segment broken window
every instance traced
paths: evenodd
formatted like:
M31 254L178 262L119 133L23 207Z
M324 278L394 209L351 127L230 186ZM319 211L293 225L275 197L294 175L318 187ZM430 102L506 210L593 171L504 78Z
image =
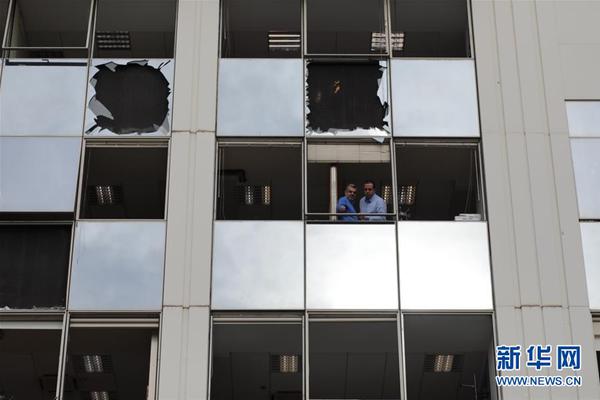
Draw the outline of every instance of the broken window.
M4 43L8 48L19 49L11 52L11 57L56 58L69 57L87 57L87 49L89 25L91 10L91 0L15 0L12 5L10 24L7 36Z
M484 209L481 190L480 163L477 144L461 143L448 144L440 143L405 143L396 145L396 167L400 220L434 220L481 221L484 216Z
M85 160L80 217L84 219L88 218L121 219L162 219L164 215L168 151L167 147L87 147L85 154Z
M491 357L493 346L492 322L490 316L484 315L404 315L406 377L408 400L486 399L497 398L491 391L495 390L495 385L490 385L490 378L494 373L493 357Z
M174 50L174 41L176 6L176 0L144 0L132 2L127 2L120 0L99 0L97 4L97 11L94 42L94 58L132 58L136 57L153 58L173 58Z
M168 135L170 131L171 82L173 74L172 60L122 60L118 62L108 61L96 62L91 71L88 106L89 112L86 113L86 128L85 133L91 135Z
M289 322L285 323L264 321L259 323L223 323L215 322L213 329L211 393L210 400L266 400L271 399L302 400L302 366L303 362L302 351L302 322Z
M387 321L383 318L374 321L366 318L353 320L348 318L341 320L320 318L310 320L309 329L309 397L313 399L400 399L398 343L397 324L393 317Z
M300 57L301 53L301 2L297 0L224 0L222 8L222 42L221 57L252 58L277 58Z
M384 221L391 217L394 211L393 200L392 176L389 144L373 144L366 142L362 144L352 143L337 143L333 144L325 142L317 144L308 144L307 182L308 212L311 219L330 219L346 222L371 221Z
M44 225L28 224L8 224L0 225L0 308L4 307L17 309L61 308L65 306L67 279L70 252L71 232L71 225L59 224L52 224Z
M468 8L466 0L391 0L392 20L392 52L394 57L470 57L470 46Z
M363 62L338 62L334 63L324 62L309 62L307 66L307 129L308 133L320 134L324 133L362 135L386 135L389 131L389 121L387 95L387 78L386 63L377 61L367 61Z
M339 54L354 55L387 54L385 19L385 0L306 0L307 38L307 50L309 54Z
M56 389L61 337L61 324L56 321L56 329L22 329L25 324L37 325L36 321L26 322L14 322L14 330L11 325L12 321L2 321L0 333L0 398L8 400L30 399L43 400L56 400ZM48 321L43 324L47 325L52 322Z
M227 145L223 142L219 149L219 174L217 206L217 219L242 220L297 220L302 219L302 151L300 143L274 144L265 143L250 145Z
M63 386L63 399L68 400L93 399L113 400L124 399L139 399L154 398L156 365L158 338L156 331L149 328L112 328L99 326L86 328L82 327L76 327L76 321L72 319L68 340L65 376Z

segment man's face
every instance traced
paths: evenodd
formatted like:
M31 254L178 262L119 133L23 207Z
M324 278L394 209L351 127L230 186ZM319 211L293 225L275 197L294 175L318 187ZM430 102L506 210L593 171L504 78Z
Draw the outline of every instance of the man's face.
M348 199L353 200L355 199L356 195L356 188L348 187L347 187L345 191L345 195Z
M374 185L371 183L365 183L364 186L364 195L369 199L372 197L375 192L374 189Z

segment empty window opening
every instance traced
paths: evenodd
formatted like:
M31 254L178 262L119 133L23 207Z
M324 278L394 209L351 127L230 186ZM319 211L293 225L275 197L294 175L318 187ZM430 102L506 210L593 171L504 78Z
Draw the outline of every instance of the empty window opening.
M217 211L217 219L240 220L302 220L302 150L300 144L293 145L221 146L219 150L219 173Z
M157 341L156 333L150 329L98 328L71 328L69 338L63 393L64 400L95 399L109 400L130 399L146 399L149 385L155 386L150 377L155 375L151 367L156 365L156 355L155 348Z
M90 84L94 93L87 106L95 116L93 125L86 130L87 134L101 133L107 131L119 135L152 133L169 134L169 103L171 90L169 81L162 71L171 61L159 62L151 62L147 60L141 60L122 63L110 62L93 67L97 70L90 80Z
M56 390L61 334L61 329L52 330L48 329L35 330L23 329L1 329L0 334L0 398L9 400L28 399L51 400L56 399Z
M386 221L393 212L393 195L389 145L365 144L339 144L312 144L308 146L307 184L308 212L311 220L328 220L345 222Z
M392 52L394 57L470 57L470 44L467 0L431 0L427 1L413 0L391 0L392 18Z
M384 0L307 0L306 4L307 12L307 32L308 37L307 50L309 54L335 54L358 55L381 54L387 53L384 12Z
M338 63L310 62L307 66L307 127L310 132L319 133L340 133L344 132L366 134L375 132L384 133L389 130L386 80L383 76L387 73L384 62L370 61L359 63Z
M71 225L50 224L46 225L22 224L0 225L0 307L17 309L61 308L65 306L65 301L71 237Z
M302 400L302 325L298 323L216 323L213 327L213 352L210 400L268 400L272 399L287 400Z
M406 373L408 400L486 399L492 399L491 392L496 385L490 386L490 379L494 370L493 359L489 357L493 348L492 324L490 316L448 315L405 315L404 320Z
M331 322L311 321L309 327L309 360L310 398L315 399L400 399L398 344L396 321L371 321L365 320L346 322L332 320Z
M10 1L8 0L0 0L0 35L4 35L9 8L9 5Z
M87 57L87 41L90 12L90 0L16 0L12 8L11 23L8 36L5 40L8 47L32 48L29 50L17 50L10 53L12 57L58 58L65 57ZM82 48L78 50L66 50L70 47Z
M280 58L301 57L301 2L297 0L224 0L222 14L222 43L221 56L228 58L232 57L245 58Z
M99 0L97 4L97 13L95 31L94 57L99 58L172 58L174 53L174 41L176 6L176 0L143 0L135 1L109 0Z
M436 220L479 221L484 218L484 209L481 192L480 168L477 145L431 145L405 144L396 146L396 167L398 190L398 208L400 212L400 220Z
M126 147L87 147L85 156L84 177L82 191L81 218L120 219L160 219L164 218L167 162L167 147L130 148Z

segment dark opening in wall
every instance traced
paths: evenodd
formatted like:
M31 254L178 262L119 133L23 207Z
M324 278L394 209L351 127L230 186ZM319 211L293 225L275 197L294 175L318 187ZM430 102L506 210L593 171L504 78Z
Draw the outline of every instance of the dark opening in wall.
M221 56L225 58L281 58L300 57L302 51L301 40L301 2L297 0L223 0L222 5L222 43Z
M434 145L406 144L396 146L396 166L400 219L417 220L482 220L484 216L484 210L481 192L478 151L476 144L466 145Z
M285 145L221 146L219 150L219 178L217 206L217 218L228 220L302 220L302 150L299 143Z
M0 308L5 307L17 309L54 308L65 306L67 278L69 262L71 235L71 225L50 224L46 225L29 224L24 225L18 224L0 225Z
M356 55L383 54L387 53L386 43L384 11L385 7L383 0L307 0L306 5L307 12L306 16L308 41L307 48L309 54L337 54Z
M375 129L386 131L389 124L384 120L388 112L388 105L386 100L381 97L381 88L385 68L377 61L369 61L360 63L340 63L310 62L307 66L307 101L308 111L307 116L308 128L316 133L327 132L366 130Z
M86 151L82 192L81 218L120 219L160 219L164 218L167 163L167 147L88 147Z
M470 57L469 23L468 16L468 6L466 0L391 0L392 18L392 48L394 57Z
M142 0L134 1L112 0L99 0L97 4L97 13L95 31L94 58L173 58L174 50L174 41L176 6L176 0Z

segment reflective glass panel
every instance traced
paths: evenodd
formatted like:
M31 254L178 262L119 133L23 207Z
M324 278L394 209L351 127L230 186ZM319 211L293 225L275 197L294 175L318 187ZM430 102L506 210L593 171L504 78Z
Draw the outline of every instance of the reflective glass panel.
M493 354L493 334L491 317L486 315L404 315L404 333L407 392L407 400L490 399L495 398L496 384L491 385L490 380L495 373L493 361L488 355Z
M385 321L370 321L366 319L359 321L346 320L342 321L309 321L309 387L311 399L400 399L397 324L395 320Z
M304 309L304 259L303 222L277 222L257 221L231 222L217 221L214 226L212 280L212 301L211 305L213 309Z
M69 308L79 310L160 310L162 303L162 292L165 239L165 222L141 222L78 222L76 226L73 262L71 276Z
M308 224L306 228L306 300L308 309L397 309L398 299L395 229L394 225L338 225Z
M304 136L303 119L303 64L301 60L245 59L221 59L219 66L219 78L217 128L217 135L223 136Z
M567 101L566 106L570 136L600 136L600 101Z
M214 323L212 334L212 355L211 400L267 400L271 399L294 400L302 400L302 366L303 362L302 349L302 324L293 322L283 323L272 322L256 323L245 323L238 322L229 324Z
M84 112L87 60L80 60L67 59L59 61L53 60L46 60L27 62L23 60L11 60L4 65L2 73L2 83L0 91L0 135L28 135L81 136Z
M149 369L151 364L151 346L152 334L157 335L151 329L85 328L71 328L69 333L63 394L64 400L97 399L107 400L116 399L146 399L150 373Z
M394 127L394 136L472 137L479 137L478 104L473 60L392 60L391 65L392 100Z
M81 143L81 138L38 138L0 137L0 211L5 212L74 212Z
M587 281L588 297L589 297L590 307L593 310L600 310L600 223L594 222L582 222L580 225L584 258Z
M400 271L400 285L401 305L403 309L436 309L453 310L462 309L491 310L493 306L488 246L487 224L483 222L399 222L398 227L398 248Z
M581 219L600 219L600 138L591 138L581 139L571 138L571 146L579 211L579 215Z

